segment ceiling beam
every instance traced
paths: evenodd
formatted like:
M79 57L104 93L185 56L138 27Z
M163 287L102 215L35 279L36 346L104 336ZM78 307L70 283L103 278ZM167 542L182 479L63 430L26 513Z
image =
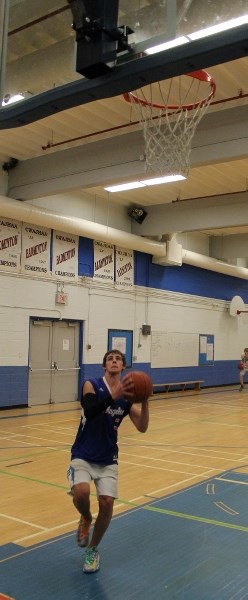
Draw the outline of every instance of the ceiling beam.
M151 55L146 55L141 58L134 58L123 64L119 64L114 68L112 73L89 80L84 79L44 92L15 105L11 105L0 109L0 129L5 129L22 126L63 110L88 103L98 99L113 97L153 82L169 78L204 68L238 59L248 55L248 24L219 33L203 39L192 41L182 47L177 47Z
M102 186L102 193L105 186L109 184L135 180L147 176L144 153L144 140L141 130L125 134L60 151L55 153L48 151L44 156L35 158L18 163L18 168L11 170L8 175L10 196L24 200L70 191L87 189L98 186ZM191 168L247 157L248 119L248 106L242 106L205 115L196 132L193 142L194 146L191 153ZM132 191L127 198L127 203L132 203ZM150 193L152 197L152 187Z
M146 209L148 213L144 222L140 225L133 221L132 232L136 234L148 236L156 236L160 237L166 233L171 233L203 230L230 227L238 227L248 225L248 192L208 197L186 201L180 201L164 205L148 207Z

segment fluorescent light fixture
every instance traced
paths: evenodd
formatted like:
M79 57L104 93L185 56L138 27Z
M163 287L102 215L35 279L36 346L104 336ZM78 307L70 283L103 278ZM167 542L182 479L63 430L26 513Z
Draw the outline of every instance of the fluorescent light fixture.
M144 187L145 187L145 184L139 181L135 181L137 182L123 183L125 184L114 185L103 189L107 190L105 191L113 192L117 192L122 191L139 188Z
M195 32L191 34L188 34L188 38L191 40L195 40L212 35L216 33L220 32L234 28L243 24L247 24L248 22L248 15L243 15L243 16L233 19L224 22L219 24L215 25L209 27Z
M8 94L6 94L2 102L2 106L6 106L8 105L25 99L25 96L22 94L16 94L12 96L11 96Z
M187 178L180 174L174 174L176 175L171 175L139 181L110 186L111 187L103 188L107 191L112 192L117 192L129 190L144 187L166 183L183 180Z
M167 183L181 180L185 180L186 178L185 176L178 174L174 174L176 175L170 175L162 177L155 178L146 180L142 180L142 183L146 185L146 186L159 185L165 183Z
M145 50L146 54L154 54L158 52L182 45L190 41L210 36L216 33L231 29L239 26L248 23L248 14L220 23L187 35L188 36L181 36L172 40L157 45L149 48Z
M189 42L189 40L186 36L182 36L180 37L157 45L149 48L145 50L146 54L150 54L149 55L178 46L182 45Z

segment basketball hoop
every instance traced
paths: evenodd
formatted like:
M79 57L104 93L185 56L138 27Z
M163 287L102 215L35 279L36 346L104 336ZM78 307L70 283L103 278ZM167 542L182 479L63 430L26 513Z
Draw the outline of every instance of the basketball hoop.
M245 305L243 299L239 296L234 296L231 301L229 307L229 314L234 317L243 313L248 311L245 311Z
M180 174L186 177L189 170L189 159L191 148L191 143L197 126L203 116L215 94L216 86L214 79L204 70L199 70L176 78L154 83L134 91L123 94L124 99L132 105L135 109L142 127L145 141L146 165L146 171L160 176ZM206 83L210 88L207 97L205 91ZM187 84L190 77L190 85Z

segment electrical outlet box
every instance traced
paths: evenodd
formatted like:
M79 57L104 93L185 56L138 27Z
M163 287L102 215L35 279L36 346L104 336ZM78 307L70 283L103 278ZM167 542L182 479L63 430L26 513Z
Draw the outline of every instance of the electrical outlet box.
M68 295L66 293L62 292L57 292L56 295L55 300L57 304L60 304L67 305L68 301Z

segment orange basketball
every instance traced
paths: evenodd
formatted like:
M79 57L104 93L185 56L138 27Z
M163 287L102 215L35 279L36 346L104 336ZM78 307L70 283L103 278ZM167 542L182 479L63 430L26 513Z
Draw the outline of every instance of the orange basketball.
M153 390L153 386L152 381L146 373L142 371L133 371L128 374L132 380L134 387L132 401L138 403L142 402L148 399L152 394Z

